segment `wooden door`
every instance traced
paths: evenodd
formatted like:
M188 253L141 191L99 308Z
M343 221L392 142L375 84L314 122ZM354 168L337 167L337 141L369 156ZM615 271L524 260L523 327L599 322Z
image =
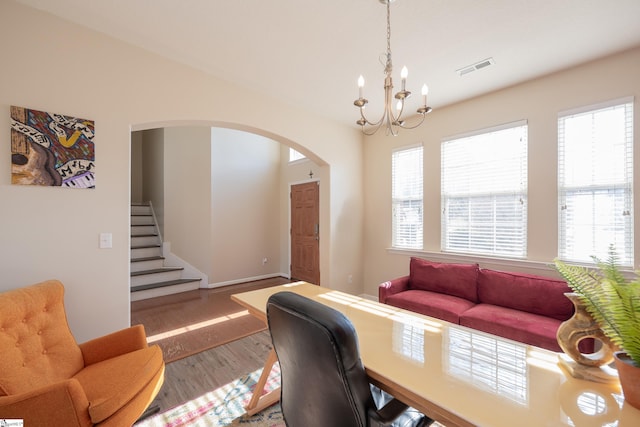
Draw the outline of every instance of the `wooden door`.
M291 273L292 279L305 281L315 284L320 285L319 251L319 182L313 182L304 184L292 185L291 190Z

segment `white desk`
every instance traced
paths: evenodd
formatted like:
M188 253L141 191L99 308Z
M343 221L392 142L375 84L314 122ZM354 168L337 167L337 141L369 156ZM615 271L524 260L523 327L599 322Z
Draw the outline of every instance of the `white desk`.
M371 381L407 404L412 406L448 426L535 427L565 426L588 427L614 426L621 427L640 427L640 411L625 403L618 385L606 385L572 378L559 368L557 353L523 344L340 292L302 282L289 284L233 295L233 299L247 308L250 313L266 322L266 303L270 295L280 291L292 291L332 307L345 314L353 323L359 338L361 357ZM264 405L258 403L258 394L253 405L253 413L277 401L279 393L273 393ZM268 372L275 359L273 353L270 357Z

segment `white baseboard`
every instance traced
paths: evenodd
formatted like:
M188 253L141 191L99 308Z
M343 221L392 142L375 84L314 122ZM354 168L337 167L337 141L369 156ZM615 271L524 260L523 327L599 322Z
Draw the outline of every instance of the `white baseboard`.
M257 276L249 277L227 281L212 283L202 287L205 287L211 289L224 286L254 281L268 279L278 277L282 277L288 279L290 279L289 275L284 273L273 273Z
M362 294L358 297L372 301L378 302L378 297L373 295L366 294Z

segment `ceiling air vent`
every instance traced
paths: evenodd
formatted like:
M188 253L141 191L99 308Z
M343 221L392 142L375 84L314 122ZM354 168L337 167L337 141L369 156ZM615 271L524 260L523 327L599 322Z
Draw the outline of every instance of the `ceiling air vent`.
M470 73L487 67L491 65L495 64L495 62L493 58L490 58L483 60L471 65L456 70L459 76L463 76Z

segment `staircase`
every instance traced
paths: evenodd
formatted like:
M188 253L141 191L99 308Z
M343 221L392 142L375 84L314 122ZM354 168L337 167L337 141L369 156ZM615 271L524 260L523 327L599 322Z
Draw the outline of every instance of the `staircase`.
M177 267L165 266L161 237L159 235L152 208L149 204L131 204L131 240L130 271L131 301L135 301L182 292L199 288L201 278L183 278L183 267Z

